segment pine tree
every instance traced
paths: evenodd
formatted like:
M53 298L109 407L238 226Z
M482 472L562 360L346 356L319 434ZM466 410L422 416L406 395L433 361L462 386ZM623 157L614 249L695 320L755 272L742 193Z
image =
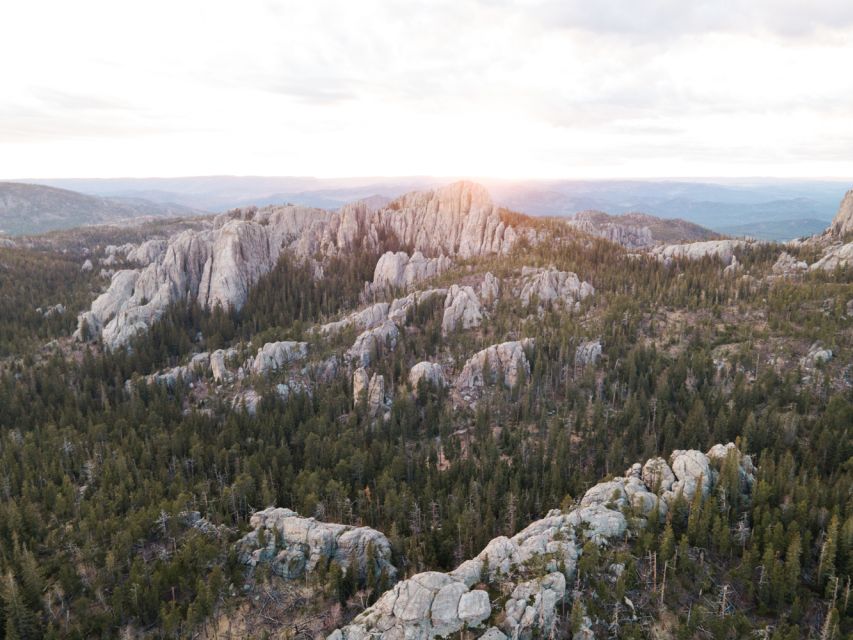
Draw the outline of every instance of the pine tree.
M672 560L675 550L675 536L670 522L667 523L664 529L660 544L659 558L662 561Z
M40 625L36 614L27 607L14 576L9 572L3 581L2 598L4 607L5 629L5 640L35 640L41 637Z
M836 574L836 562L837 544L839 521L837 514L832 516L823 545L821 547L817 580L819 586L826 586L828 590L831 580Z

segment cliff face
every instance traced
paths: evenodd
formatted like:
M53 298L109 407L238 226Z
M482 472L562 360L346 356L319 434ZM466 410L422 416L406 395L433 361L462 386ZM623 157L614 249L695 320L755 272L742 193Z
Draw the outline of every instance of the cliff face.
M849 234L853 234L853 188L845 194L838 211L829 229L830 234L836 237L843 238Z
M284 250L304 259L321 261L359 246L369 250L381 249L381 238L393 237L417 250L411 258L402 253L388 255L405 264L398 278L380 285L402 286L437 273L449 266L449 257L467 257L508 250L518 238L515 228L506 225L483 187L469 182L459 182L437 190L411 193L377 210L364 202L352 203L335 213L311 208L290 206L240 210L217 217L214 230L186 231L170 238L164 250L142 269L116 273L110 286L81 317L77 336L84 338L84 323L90 335L101 335L109 348L121 347L159 318L170 304L182 300L195 300L203 307L242 308L251 286L274 267ZM388 271L377 266L378 280Z

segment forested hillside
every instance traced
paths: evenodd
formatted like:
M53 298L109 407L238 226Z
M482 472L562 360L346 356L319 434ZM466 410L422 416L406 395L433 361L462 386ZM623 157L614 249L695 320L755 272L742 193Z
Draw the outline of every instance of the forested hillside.
M744 493L736 462L718 459L705 493L674 496L666 512L645 513L640 526L635 504L619 504L630 526L613 539L589 538L575 567L556 567L568 582L554 622L531 637L586 638L846 638L853 632L853 439L853 266L781 272L779 244L737 244L733 261L718 256L664 259L631 251L558 222L502 215L520 238L504 251L454 257L453 264L414 282L376 283L377 263L387 250L414 255L414 244L392 234L322 259L287 250L251 286L240 309L202 306L196 298L175 296L161 315L123 347L110 349L90 330L72 339L77 320L112 274L100 273L109 234L75 248L0 248L0 506L0 638L225 637L320 638L347 624L399 579L456 568L500 536L510 537L556 508L569 515L598 481L621 478L634 462L731 442L754 463L754 480ZM251 515L274 505L326 523L370 527L388 538L390 571L357 571L355 558L325 558L295 579L288 576L285 533L260 533ZM286 554L249 562L243 550L247 535ZM501 608L509 595L487 567L478 583ZM822 249L808 245L784 247L793 262L814 263ZM507 623L501 613L456 634L469 639ZM381 321L364 326L347 314L386 303ZM268 361L269 345L302 345L306 354ZM489 347L517 344L513 369L487 353ZM434 379L413 379L414 364L436 364ZM359 351L376 327L388 330ZM374 566L379 549L362 550ZM111 270L133 268L120 257Z

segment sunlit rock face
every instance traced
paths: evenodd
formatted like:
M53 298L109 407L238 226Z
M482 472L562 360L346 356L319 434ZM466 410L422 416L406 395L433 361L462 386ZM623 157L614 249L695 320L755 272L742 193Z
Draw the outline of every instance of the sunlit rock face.
M853 190L849 190L845 195L841 203L838 211L829 229L830 233L835 236L843 237L853 233Z
M417 251L410 257L406 252L387 252L381 256L374 271L373 281L369 289L373 291L380 291L384 289L408 289L420 282L434 277L444 272L452 265L452 261L446 256L442 255L436 258L426 258L423 253Z
M442 333L446 335L458 329L471 329L481 325L483 318L483 314L479 298L472 287L466 286L453 285L449 290L445 301L442 325Z
M692 260L697 260L707 257L717 257L727 266L731 263L734 256L734 250L747 245L748 241L740 240L714 240L708 241L667 245L655 248L650 252L659 259L666 261L678 258Z
M838 244L831 246L826 250L821 258L810 266L810 270L818 270L833 271L838 268L844 268L853 264L853 241L845 244Z
M523 305L528 305L536 301L540 310L547 306L570 308L573 304L594 294L594 288L590 283L580 280L576 273L560 271L552 268L546 269L540 269L529 267L523 267L521 275L520 286L516 292Z
M317 275L322 272L322 260L354 250L380 248L381 238L392 237L415 250L411 256L404 252L384 254L377 265L374 276L375 287L409 288L417 282L437 275L448 269L454 256L465 258L488 253L508 251L519 237L514 227L506 225L482 186L463 181L435 190L410 193L378 209L363 202L353 203L334 213L318 209L291 206L243 209L216 217L212 229L184 231L164 241L144 243L135 250L141 269L116 273L108 289L79 319L80 329L85 326L90 334L102 337L109 349L124 346L136 334L149 328L174 301L193 300L204 308L240 309L245 303L251 287L275 266L284 251L312 264ZM78 329L80 339L89 338Z
M304 360L308 354L308 346L306 342L283 341L279 342L267 343L260 348L254 357L245 367L256 374L263 375L277 370L293 362Z
M530 376L530 365L525 353L525 348L533 348L533 339L525 339L520 341L512 341L491 346L475 354L467 360L454 385L460 392L475 391L489 385L502 381L506 387L513 388L518 384L522 376Z
M442 368L439 364L431 362L424 361L418 363L412 367L409 373L409 382L413 389L417 390L422 381L437 388L441 388L447 385L445 376Z

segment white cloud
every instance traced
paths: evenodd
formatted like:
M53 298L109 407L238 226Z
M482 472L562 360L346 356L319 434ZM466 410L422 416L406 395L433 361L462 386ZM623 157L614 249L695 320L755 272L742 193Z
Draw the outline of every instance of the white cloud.
M209 174L384 175L422 174L527 177L686 175L853 175L853 6L849 2L777 0L698 2L663 0L553 0L442 0L426 3L385 0L286 2L195 0L124 3L101 0L11 0L0 5L0 22L9 27L0 43L0 66L4 88L0 102L0 177Z

